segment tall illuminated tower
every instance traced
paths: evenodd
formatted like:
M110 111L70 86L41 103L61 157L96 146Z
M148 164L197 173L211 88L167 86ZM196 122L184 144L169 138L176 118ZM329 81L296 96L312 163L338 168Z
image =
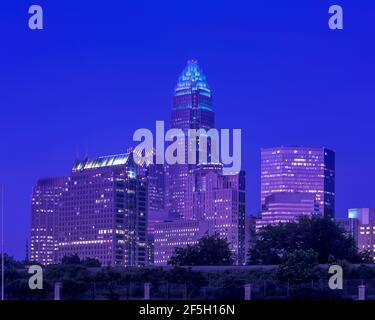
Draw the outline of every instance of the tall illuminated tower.
M69 178L46 178L44 179L39 179L36 186L32 189L31 221L30 244L30 261L34 261L44 265L55 263L55 249L57 241L57 228L60 211L61 213L63 195L69 181Z
M170 126L175 129L182 129L186 136L188 129L203 129L208 130L214 127L214 113L212 109L212 95L205 76L195 60L189 60L185 68L180 76L176 86L173 101ZM196 165L189 165L187 159L188 147L185 143L185 164L170 165L168 172L168 196L169 212L173 215L183 217L185 199L187 192L187 181L190 170L195 169Z

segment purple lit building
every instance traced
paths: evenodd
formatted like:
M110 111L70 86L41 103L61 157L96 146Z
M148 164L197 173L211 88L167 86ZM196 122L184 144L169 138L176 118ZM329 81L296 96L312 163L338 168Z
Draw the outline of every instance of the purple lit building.
M146 247L147 265L154 265L154 236L155 224L163 221L169 218L169 215L166 204L166 169L164 165L156 163L156 153L154 149L146 155L146 162L142 165L137 165L137 171L139 175L146 177L147 181L148 217L146 243Z
M245 174L242 170L239 174L233 175L223 175L222 170L222 165L218 164L208 164L204 165L198 165L189 177L188 182L188 186L191 191L186 198L186 204L184 210L184 216L186 219L207 221L212 223L214 231L221 237L226 239L229 243L235 263L239 265L245 263Z
M261 150L261 201L262 211L267 210L266 198L275 193L308 193L314 195L319 208L319 212L323 215L334 217L335 213L335 153L329 149L323 148L297 147L278 147L276 148L267 148Z
M234 175L223 175L223 164L211 163L210 155L211 149L210 139L208 139L207 146L208 164L199 164L199 144L197 140L197 164L170 165L168 169L167 180L169 218L182 219L187 223L192 225L195 231L193 238L187 240L182 233L179 240L177 231L180 227L177 220L174 224L161 225L159 232L155 237L155 263L166 263L165 259L171 255L165 253L165 249L159 250L160 245L170 241L166 239L175 239L168 245L168 249L172 253L176 247L188 242L196 241L195 236L201 235L206 231L205 227L207 223L211 226L213 231L229 242L234 260L237 264L243 264L245 260L245 176L244 172ZM182 129L186 135L189 129L201 129L208 130L214 128L215 122L212 108L211 91L203 74L196 61L190 60L179 79L175 89L174 101L171 116L171 128ZM186 142L185 149L185 161L187 164L189 147Z
M338 219L338 223L350 234L351 234L356 241L358 249L361 251L368 251L373 256L375 262L375 208L354 208L348 210L348 219Z
M261 215L261 219L257 219L256 224L256 229L269 225L273 225L297 220L301 215L318 215L320 214L318 202L317 203L315 194L309 193L302 193L280 192L278 193L274 193L266 197Z
M214 114L212 107L212 102L211 91L206 80L205 76L195 60L189 60L179 79L175 88L170 124L171 128L178 129L182 129L187 134L188 129L203 129L208 130L215 127ZM185 147L186 164L178 164L170 166L168 172L168 197L168 207L170 212L174 215L182 217L185 205L185 198L187 194L187 180L190 171L194 169L195 165L187 164L188 146L186 142Z
M30 260L44 265L52 264L55 260L56 234L56 226L58 222L58 215L61 209L63 193L66 187L68 179L66 178L50 178L48 179L42 179L38 180L37 185L33 188L32 193L31 218L30 251Z
M343 229L344 229L346 233L353 237L358 248L359 223L359 220L356 218L339 218L335 220L338 225Z
M170 258L171 258L177 247L185 247L188 245L193 245L197 243L199 239L206 235L213 235L213 227L211 223L207 221L197 220L175 219L177 220L166 221L155 224L155 231L154 235L155 239L154 246L154 265L167 265Z
M137 175L131 152L130 153L77 161L73 167L71 175L67 178L59 198L56 202L56 218L52 224L51 232L54 236L55 248L54 263L61 262L64 256L77 254L81 259L90 258L97 258L103 265L120 266L142 266L147 264L146 251L147 217L147 178ZM36 219L37 212L35 203L32 215L32 221ZM51 185L53 193L56 186ZM31 248L31 257L35 249ZM48 209L50 205L45 204Z

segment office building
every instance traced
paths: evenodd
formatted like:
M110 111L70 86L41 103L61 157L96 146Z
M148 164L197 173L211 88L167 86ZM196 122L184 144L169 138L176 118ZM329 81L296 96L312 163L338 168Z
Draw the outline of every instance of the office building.
M266 198L275 193L309 193L314 195L319 206L319 210L322 215L334 217L335 213L335 153L329 149L323 148L299 147L278 147L274 148L261 149L261 201L262 211L265 211L266 202Z

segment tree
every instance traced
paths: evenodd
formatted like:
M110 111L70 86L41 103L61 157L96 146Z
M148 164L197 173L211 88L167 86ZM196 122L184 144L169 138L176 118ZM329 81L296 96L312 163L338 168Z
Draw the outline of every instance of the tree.
M116 289L120 283L121 284L125 278L123 277L121 272L111 267L107 267L100 270L100 271L95 274L94 279L95 283L106 288L107 292L106 295L108 299L113 300L117 300L119 299L119 295L116 290Z
M231 252L229 248L229 244L226 240L221 238L216 234L212 236L205 236L199 239L198 243L194 245L189 245L183 248L176 248L175 252L169 261L169 265L180 266L207 265L229 265L233 263Z
M81 260L79 256L76 254L72 255L63 257L62 262L60 263L67 265L80 265L85 266L89 268L97 268L101 267L101 264L99 260L95 258L91 258L89 257L83 260Z
M101 264L99 260L95 258L87 258L83 261L83 265L89 268L100 268L101 266Z
M364 262L363 257L358 251L354 239L349 235L329 217L311 216L302 216L298 221L283 223L276 225L270 225L262 228L256 236L256 238L251 247L249 253L250 258L249 260L251 264L277 264L281 263L283 256L298 249L305 250L313 249L318 255L318 263L327 263L330 255L332 255L341 260L346 260L352 263Z
M306 282L317 278L318 272L318 253L311 249L305 250L298 249L290 253L288 253L282 258L282 262L278 267L275 273L276 279L282 282L287 282L291 284L297 284Z
M167 280L172 283L179 284L183 284L185 287L185 299L191 299L192 295L198 291L201 287L207 286L208 282L206 278L204 277L202 273L192 271L191 268L187 268L187 269L179 267L174 267L167 275Z
M84 298L84 296L87 292L92 282L92 275L85 265L73 263L69 263L68 264L66 260L65 263L54 265L50 265L45 268L45 279L52 284L54 284L58 282L62 283L62 295L64 299L79 299ZM72 262L76 262L75 258Z
M80 258L77 254L73 254L75 255L65 256L63 257L61 263L67 265L81 265L82 263Z

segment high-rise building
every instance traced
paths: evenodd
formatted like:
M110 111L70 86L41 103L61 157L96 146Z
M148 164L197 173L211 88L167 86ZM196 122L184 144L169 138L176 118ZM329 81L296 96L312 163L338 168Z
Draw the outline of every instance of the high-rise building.
M266 197L276 193L310 193L314 195L319 206L319 210L322 215L334 217L335 211L335 153L329 149L323 148L297 147L279 147L275 148L267 148L261 150L261 201L262 211L264 211L266 203Z
M337 218L339 219L335 219L337 224L343 229L344 229L346 233L353 237L357 246L358 246L359 223L359 220L355 218Z
M178 219L170 221L166 221L155 224L155 231L154 235L155 239L154 244L154 265L167 265L174 253L176 248L181 247L185 247L188 245L192 245L197 244L199 239L206 235L212 235L213 233L212 225L209 221L195 220Z
M201 161L199 151L199 141L196 141L195 149L197 162L193 164L188 164L188 156L191 146L185 142L185 164L170 165L167 172L169 218L181 218L188 223L211 223L213 231L229 242L233 257L237 264L243 264L245 260L245 175L242 171L238 174L228 175L223 175L223 165L211 160L211 142L208 137L207 146L207 161ZM205 76L195 60L189 60L176 86L171 117L171 128L180 129L187 135L189 129L202 129L206 131L213 129L215 124L212 106L212 94ZM176 236L174 228L168 228L158 235L159 242L162 235L168 238ZM155 260L157 247L155 234ZM183 243L176 238L173 243ZM170 250L173 246L169 245Z
M144 164L135 166L139 175L144 176L147 180L148 217L148 222L146 246L147 265L153 265L154 257L154 234L155 224L163 221L169 217L169 216L166 204L166 169L163 164L158 164L156 160L156 150L149 150L146 155L137 154L139 156L147 158Z
M130 148L128 152L138 152L138 156L146 158L145 162L141 165L136 164L136 170L137 174L143 176L147 177L148 185L147 189L148 199L148 205L149 213L157 212L156 213L165 211L166 207L166 189L165 164L158 164L156 158L156 150L146 150L147 155L142 155L137 151Z
M56 234L56 226L58 222L58 215L62 205L62 198L68 179L64 178L49 178L45 179L40 179L32 191L31 218L30 251L30 261L34 261L44 265L52 264L55 260Z
M198 165L188 178L188 188L191 190L186 198L186 205L184 211L184 218L192 220L202 220L212 223L214 232L218 234L221 238L225 238L229 243L230 249L236 264L244 264L246 255L245 249L245 174L242 170L239 174L231 175L224 175L222 171L223 167L221 164L208 164L204 165Z
M360 251L368 251L373 257L375 262L375 208L356 208L352 209L349 209L348 214L348 218L358 220L358 233L357 246Z
M147 183L144 177L137 175L132 153L127 153L113 156L103 157L91 160L78 161L74 166L63 199L62 209L59 218L57 249L59 262L66 255L78 254L82 258L97 258L103 265L122 266L141 266L146 264L147 204Z
M77 254L81 259L90 258L97 258L103 265L120 266L142 266L147 264L146 249L147 221L147 178L137 175L132 153L83 160L76 162L69 177L64 179L51 179L39 181L33 192L31 251L31 259L47 260L44 264L60 262L66 256ZM48 243L48 248L39 249L42 244ZM39 251L48 256L44 258Z
M212 95L205 76L195 60L189 60L176 85L174 94L170 125L174 129L182 129L186 136L189 129L201 129L208 130L215 127L214 114L212 107ZM193 164L188 164L188 143L185 143L185 164L177 164L169 166L168 173L169 188L168 193L168 207L170 212L177 216L182 216L185 205L185 198L187 195L187 181L189 173L196 166ZM196 161L199 162L199 154Z
M256 224L256 229L258 230L267 225L274 225L279 223L283 223L291 221L296 221L301 215L318 215L320 214L318 202L317 203L315 194L311 193L287 192L277 192L266 197L261 214L261 219L257 219Z

